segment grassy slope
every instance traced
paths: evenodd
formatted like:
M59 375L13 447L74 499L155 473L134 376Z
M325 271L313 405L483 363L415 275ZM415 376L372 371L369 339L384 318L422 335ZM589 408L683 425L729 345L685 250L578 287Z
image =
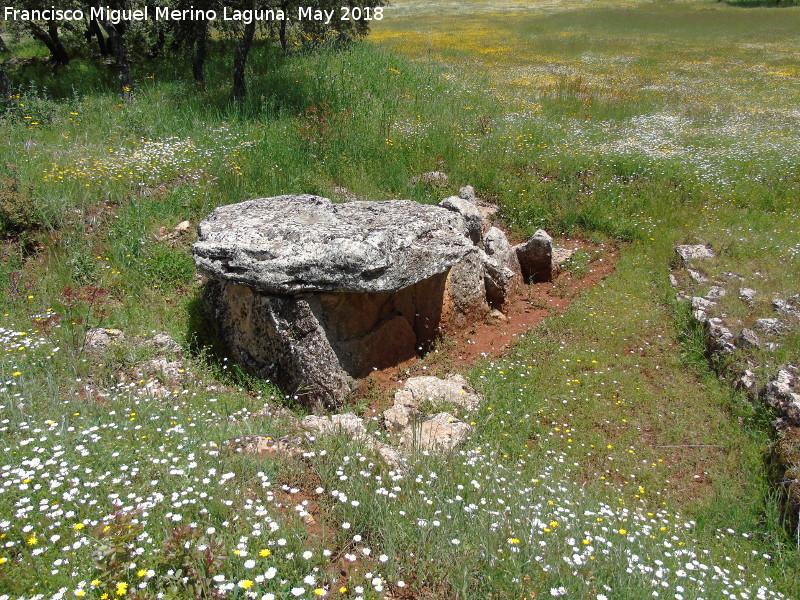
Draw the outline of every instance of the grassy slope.
M23 190L32 185L36 219L51 227L27 235L46 250L26 256L17 244L7 243L3 268L4 338L2 424L7 459L1 503L7 519L0 588L13 594L52 593L62 586L97 597L143 581L147 592L166 589L176 562L155 551L177 524L193 523L227 550L223 572L230 596L321 589L330 596L382 596L381 586L425 596L478 598L543 594L564 585L572 597L643 598L656 578L666 582L661 595L714 598L733 590L755 597L759 584L797 596L796 551L782 534L763 471L766 417L709 374L682 309L673 304L666 277L675 242L701 240L724 250L717 270L734 269L765 294L797 289L797 77L795 9L736 9L715 4L557 5L503 12L493 6L451 4L420 19L430 5L402 7L376 29L375 39L427 62L420 66L367 45L346 54L280 58L261 50L253 64L277 64L271 73L255 70L248 104L229 107L222 63L211 64L210 89L200 93L165 66L141 65L137 103L120 106L110 88L89 83L107 77L78 62L44 90L28 90L0 125L0 165L14 164ZM157 228L203 217L213 206L250 197L297 191L333 194L335 184L374 199L400 196L435 202L445 192L409 184L409 176L437 167L501 204L505 219L522 234L544 225L553 232L619 239L626 244L615 275L522 341L509 358L475 369L472 379L488 396L475 421L478 433L464 452L445 461L424 456L408 475L391 479L345 440L327 440L310 459L327 528L310 534L278 504L294 504L277 489L308 478L306 465L259 462L218 452L217 444L240 433L280 431L283 423L246 420L276 390L194 361L200 381L175 389L180 400L167 402L115 388L102 406L77 395L86 380L106 389L146 351L119 349L92 361L80 349L84 327L101 322L135 335L165 329L186 343L194 332L197 288L186 248L155 241ZM99 520L113 512L114 495L154 504L134 528L146 558L125 555L117 569L93 563L98 540L125 540L125 519ZM101 308L66 303L64 288L86 285L110 290ZM48 308L66 317L43 337L41 323ZM223 393L205 391L205 383L221 378L232 387ZM254 527L266 514L281 524L275 533ZM326 574L329 559L348 566L349 575ZM797 359L799 348L790 344L776 359ZM271 565L281 576L257 581ZM61 548L77 542L65 564ZM57 455L44 466L26 461ZM13 331L28 330L27 346Z

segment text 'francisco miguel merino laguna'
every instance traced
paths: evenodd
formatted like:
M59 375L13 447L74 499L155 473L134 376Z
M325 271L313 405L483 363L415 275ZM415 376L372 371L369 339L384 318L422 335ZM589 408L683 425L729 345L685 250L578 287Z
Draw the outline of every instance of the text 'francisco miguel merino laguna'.
M154 20L161 21L238 21L246 24L263 21L285 21L291 18L298 21L313 21L328 24L335 19L343 21L358 20L383 20L383 7L360 7L342 6L337 9L320 9L310 6L301 6L297 8L297 13L289 17L283 9L266 9L238 10L224 7L222 12L190 8L180 10L167 7L146 7L134 10L120 9L113 9L106 7L92 7L87 11L76 9L58 9L53 6L49 8L28 10L5 6L3 16L6 21L40 21L61 20L72 21L95 20L116 25L121 22Z

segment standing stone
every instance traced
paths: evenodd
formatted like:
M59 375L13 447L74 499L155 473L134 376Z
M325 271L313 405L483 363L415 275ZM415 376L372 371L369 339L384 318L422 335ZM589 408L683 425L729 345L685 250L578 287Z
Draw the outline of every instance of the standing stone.
M526 283L534 283L552 280L552 238L543 230L538 230L528 241L514 246L520 265L522 274Z
M515 251L502 231L495 227L491 227L483 238L485 256L483 257L485 275L484 280L489 304L493 307L500 308L512 297L523 281L521 267Z

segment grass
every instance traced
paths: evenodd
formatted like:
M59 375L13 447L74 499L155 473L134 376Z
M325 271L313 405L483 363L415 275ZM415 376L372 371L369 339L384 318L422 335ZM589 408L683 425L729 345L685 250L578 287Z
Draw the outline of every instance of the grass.
M21 92L0 118L0 219L2 223L0 403L0 593L9 598L115 597L344 598L492 598L799 597L797 545L785 527L765 463L771 415L715 377L685 306L676 302L667 278L676 243L712 243L720 256L702 267L711 281L739 274L718 307L743 327L770 313L772 296L798 293L797 109L800 92L796 52L797 8L741 8L720 3L421 3L413 0L391 8L369 41L346 51L282 56L269 46L256 47L251 76L247 101L229 104L225 62L211 60L206 90L197 90L182 65L138 63L135 103L120 104L110 74L80 59L56 76L35 60L10 72ZM392 471L356 441L339 436L321 438L300 458L259 459L232 452L225 440L251 434L283 435L292 429L285 416L260 410L292 401L196 342L203 334L189 235L164 238L181 220L195 224L219 204L284 193L353 194L375 200L404 196L433 203L468 183L500 206L503 221L520 237L536 230L622 245L615 273L522 339L509 354L466 373L487 401L469 417L476 430L462 450L447 457L417 455L406 473ZM156 388L135 370L154 353L140 342L160 330L182 342L188 376ZM130 341L99 352L84 348L85 332L93 326L120 327ZM766 372L800 358L797 334L791 334L777 351L752 351ZM414 175L433 170L447 171L452 181L446 190L411 182ZM589 273L598 257L579 250L567 266L575 276ZM751 310L738 300L738 286L758 289L759 301ZM43 52L27 41L11 50L24 58ZM704 294L709 286L683 281L692 293Z

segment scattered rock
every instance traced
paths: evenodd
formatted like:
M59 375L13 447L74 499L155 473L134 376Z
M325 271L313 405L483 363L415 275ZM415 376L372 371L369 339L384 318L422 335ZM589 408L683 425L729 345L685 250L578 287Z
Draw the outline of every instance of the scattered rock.
M754 328L765 333L777 335L783 333L787 328L786 324L782 321L776 318L762 318L755 321Z
M669 273L669 280L671 287L675 289L679 288L679 282L677 278L673 273ZM555 254L554 257L555 259Z
M87 331L85 341L85 348L92 350L97 350L106 348L112 345L122 342L125 338L124 334L121 330L112 328L94 328Z
M467 185L460 188L459 193L459 198L466 200L470 202L475 203L477 199L476 194L474 189L472 185Z
M336 433L343 433L347 434L353 438L359 438L365 436L367 432L363 424L363 420L353 413L345 413L343 414L335 414L328 417L310 415L302 419L300 423L302 427L314 433L322 435Z
M768 404L779 410L783 416L792 426L800 426L800 378L796 367L790 365L778 371L777 375L765 386L765 398Z
M800 318L800 310L797 303L800 298L796 295L788 300L782 299L774 299L772 302L772 306L775 311L781 314L798 318Z
M757 334L753 330L745 328L740 333L736 340L736 346L743 348L752 347L761 348L761 341Z
M491 227L483 237L485 255L484 262L485 277L484 282L486 289L488 303L494 307L502 307L514 294L517 289L523 282L521 267L516 252L507 239L504 233L496 227Z
M749 288L740 288L739 293L739 298L745 302L752 303L756 298L758 292L756 290Z
M737 380L735 384L735 389L742 389L748 391L754 391L757 384L757 377L754 371L746 369Z
M152 378L156 378L166 384L174 386L178 385L182 386L195 379L193 375L187 370L183 361L179 360L172 361L162 356L137 364L134 370L135 378L146 380Z
M708 293L707 293L705 297L710 300L714 300L722 298L727 295L727 291L724 287L718 286L712 286Z
M687 272L692 280L697 283L702 284L707 283L708 279L701 271L694 269L687 269Z
M413 185L421 183L438 187L443 187L449 185L450 180L448 175L440 171L433 171L424 173L411 179L411 184Z
M538 230L528 241L514 246L520 265L522 274L526 283L532 283L552 280L553 271L552 254L552 238L543 230Z
M710 318L705 322L706 328L706 334L708 341L708 345L714 350L729 353L734 352L737 348L732 344L734 337L730 329L726 327L721 318Z
M172 231L165 227L160 227L157 232L156 239L161 242L168 242L177 240L190 234L192 230L192 225L190 221L184 220L179 223Z
M743 282L744 280L745 279L741 276L733 272L727 271L722 273L723 277L730 281L736 281Z
M569 261L577 250L576 248L560 248L552 247L552 263L554 268L559 269L567 262ZM673 277L670 273L671 281ZM675 287L677 287L677 279L676 283Z
M682 263L684 266L693 261L714 258L716 255L710 245L680 245L676 247L676 252L681 259Z
M433 406L445 404L453 405L466 410L473 410L477 408L483 399L468 383L461 375L451 375L444 379L428 376L415 377L407 380L403 388L395 393L393 406L383 413L385 426L391 433L400 433L402 438L408 438L407 432L415 426L419 426L422 417L419 411L419 406L425 401L431 402Z
M179 343L166 333L162 332L155 335L144 342L147 345L153 347L158 353L170 353L182 358L182 348Z
M225 442L224 446L234 452L257 456L263 458L291 458L301 456L303 452L304 441L301 436L293 436L275 437L268 435L248 435L232 439Z
M496 309L494 309L488 313L485 319L486 322L491 325L496 326L506 322L508 320L505 314L500 311Z
M708 313L712 307L716 306L716 303L705 298L701 297L691 297L691 304L693 311L693 315L696 320L700 322L705 322L708 318Z

